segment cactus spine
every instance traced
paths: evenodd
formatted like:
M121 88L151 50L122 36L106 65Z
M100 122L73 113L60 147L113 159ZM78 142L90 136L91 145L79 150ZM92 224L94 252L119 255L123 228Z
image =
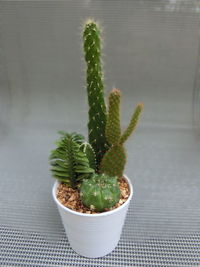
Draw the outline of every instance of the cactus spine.
M103 211L107 208L110 208L116 204L119 200L120 196L120 192L119 185L117 181L117 177L110 177L104 174L95 174L89 179L83 180L80 190L80 194L83 204L92 210L99 211Z
M126 162L126 152L124 147L124 143L132 133L136 127L139 117L143 108L143 103L138 104L131 118L130 122L128 126L122 135L120 133L120 116L119 112L120 108L120 99L121 95L119 90L114 89L110 92L109 99L109 108L107 121L106 128L106 137L108 141L111 146L109 150L105 154L101 162L100 172L105 173L110 176L115 176L122 177L124 169Z
M95 22L91 20L86 22L83 33L85 59L87 66L87 87L89 110L89 117L88 128L89 142L92 146L96 154L97 166L98 166L103 156L107 149L106 146L105 130L106 122L106 107L104 99L104 91L103 78L101 56L101 41L100 30Z

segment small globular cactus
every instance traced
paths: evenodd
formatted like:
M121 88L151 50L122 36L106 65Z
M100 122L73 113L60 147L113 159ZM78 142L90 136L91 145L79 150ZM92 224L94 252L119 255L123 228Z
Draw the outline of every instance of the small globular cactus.
M120 197L120 190L119 185L117 179L117 177L110 177L104 174L95 174L89 179L85 179L82 183L80 189L80 193L81 199L84 205L92 210L100 212L110 208L112 207L119 201Z
M143 104L141 103L138 104L132 116L129 124L125 131L121 135L120 120L120 100L121 94L118 89L114 89L110 92L109 99L109 108L107 121L106 128L106 137L108 142L111 146L109 150L105 154L101 162L100 168L100 172L106 174L110 176L115 176L122 177L124 169L126 162L126 152L124 147L124 143L132 133L136 127L139 117L143 108Z
M89 142L92 146L96 154L97 168L103 156L107 149L105 134L106 120L106 107L104 97L104 91L103 76L101 56L101 31L97 23L92 20L88 20L84 26L83 37L84 47L85 59L87 66L87 75L86 73L88 99L89 109L89 117L88 128Z

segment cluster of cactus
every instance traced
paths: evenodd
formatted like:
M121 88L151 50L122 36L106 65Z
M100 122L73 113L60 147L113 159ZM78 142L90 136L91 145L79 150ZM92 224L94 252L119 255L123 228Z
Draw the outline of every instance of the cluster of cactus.
M86 74L86 78L88 99L89 109L88 113L89 117L88 128L88 144L84 139L84 137L75 133L70 134L62 133L62 137L57 143L57 148L51 152L50 159L50 163L52 166L52 173L54 177L67 184L73 188L80 189L80 194L83 204L92 210L103 211L112 207L119 201L120 196L119 179L123 176L126 159L126 152L124 146L125 142L135 129L141 112L143 108L143 104L138 104L132 116L129 124L125 131L121 132L120 117L120 102L121 94L118 89L114 89L110 92L109 99L108 112L107 110L104 98L104 94L103 73L101 57L101 31L97 24L92 20L88 20L84 26L83 35L83 43L85 59L87 67Z
M120 191L118 183L117 177L111 177L107 175L103 174L95 174L89 179L85 179L82 183L80 190L80 193L81 199L84 205L92 210L99 211L103 211L107 208L111 208L112 207L119 201L120 195Z

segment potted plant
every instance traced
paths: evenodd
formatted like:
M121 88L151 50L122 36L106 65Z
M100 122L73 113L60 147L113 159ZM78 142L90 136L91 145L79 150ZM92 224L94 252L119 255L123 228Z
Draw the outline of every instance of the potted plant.
M57 205L67 236L72 248L80 255L93 258L101 257L111 252L117 245L120 237L126 214L133 192L131 181L124 174L124 169L126 161L126 152L124 147L124 143L132 133L136 126L143 107L142 103L138 103L128 126L122 133L120 123L120 102L121 94L118 89L114 89L109 93L108 109L105 105L104 95L103 74L101 60L101 32L97 23L93 20L89 20L84 24L83 36L84 50L87 69L87 88L89 108L88 137L88 143L81 134L73 133L60 132L61 136L56 143L56 148L52 151L49 158L51 166L52 175L57 179L53 187L53 197Z

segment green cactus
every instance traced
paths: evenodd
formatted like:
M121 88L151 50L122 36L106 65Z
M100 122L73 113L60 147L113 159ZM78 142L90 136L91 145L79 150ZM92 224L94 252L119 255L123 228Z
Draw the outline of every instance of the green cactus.
M60 132L62 136L56 143L57 147L55 150L52 150L49 159L52 167L51 169L53 177L57 178L58 180L63 182L67 184L71 187L75 189L81 180L88 178L94 173L94 169L90 165L89 159L82 149L81 145L84 140L82 136L75 133L69 134L64 132Z
M81 151L83 151L86 155L89 161L89 166L96 171L97 166L96 163L96 156L94 151L92 147L89 143L85 142L83 142L80 147Z
M143 104L138 104L132 116L129 125L122 134L120 122L120 106L121 94L120 90L113 89L109 96L109 107L107 113L104 97L104 90L101 54L101 31L97 23L93 20L89 20L84 24L83 37L83 42L84 54L87 67L86 76L88 101L89 107L88 115L89 119L88 124L88 135L89 143L87 143L82 135L75 133L60 132L61 137L56 143L57 147L51 153L49 159L51 166L52 175L60 181L65 183L74 189L80 190L80 195L82 202L86 207L99 212L104 211L114 206L119 200L121 195L119 184L117 179L123 176L124 169L126 162L126 153L124 144L136 127L140 115L143 108Z
M110 177L104 174L95 174L89 179L83 180L83 181L80 188L80 193L81 199L84 205L92 210L98 211L99 212L112 207L119 201L120 197L120 192L119 185L117 179L117 177Z
M110 94L109 97L109 107L107 119L106 128L106 138L109 144L114 144L118 143L121 135L120 118L120 100L121 94L119 90L117 89L113 89Z
M125 142L135 129L137 125L139 118L140 115L143 109L143 103L139 103L136 107L134 112L131 118L131 120L128 126L120 138L119 143L122 144Z
M87 66L87 87L89 110L89 117L88 128L89 142L92 146L96 154L97 168L104 154L108 148L107 147L105 135L106 117L106 107L104 97L104 91L103 78L101 56L101 32L99 28L95 22L89 19L84 26L83 37L84 47L85 59Z
M104 173L110 176L115 176L119 177L119 178L123 176L123 173L126 162L126 152L124 146L121 144L114 144L106 153L103 158L100 167L100 172L103 173Z
M115 176L122 177L124 169L126 162L126 152L124 147L124 143L132 133L136 127L139 117L143 108L143 104L141 103L138 104L131 118L131 120L128 126L122 135L120 133L120 119L119 115L120 103L120 90L114 89L110 92L109 101L109 109L106 127L106 136L107 140L111 146L109 150L105 154L101 162L100 167L100 172L106 174L110 176Z

